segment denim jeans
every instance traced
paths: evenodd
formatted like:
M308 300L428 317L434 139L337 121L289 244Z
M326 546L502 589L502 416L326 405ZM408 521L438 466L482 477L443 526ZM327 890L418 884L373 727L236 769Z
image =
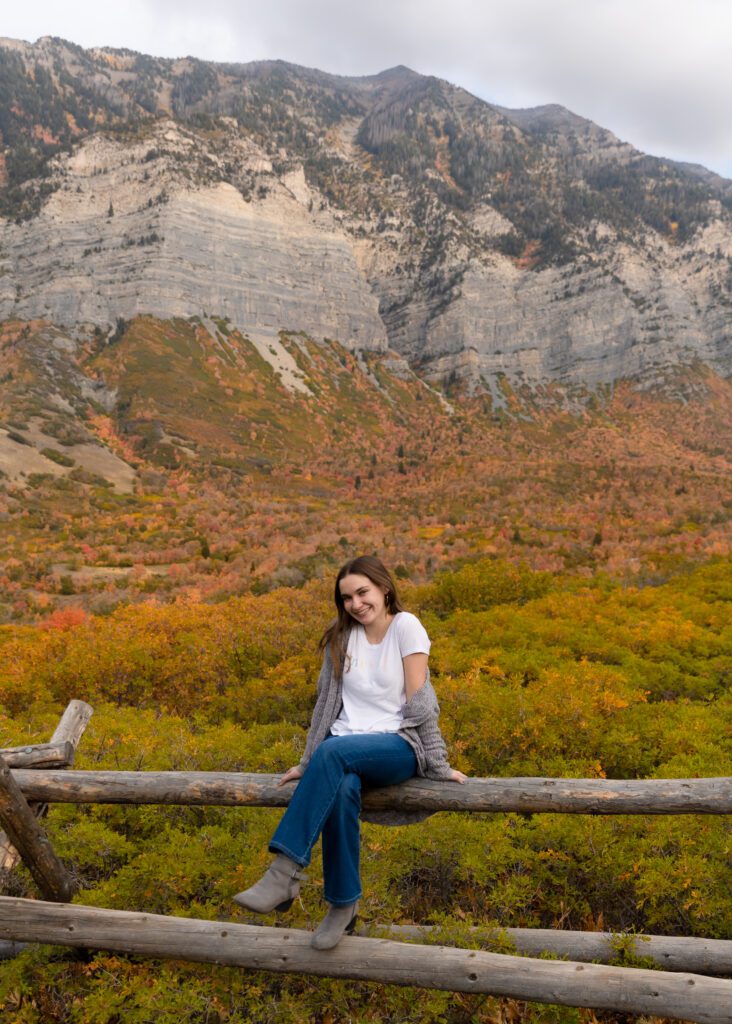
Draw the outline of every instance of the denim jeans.
M354 903L362 894L359 871L360 849L359 820L362 786L381 787L403 782L415 775L417 766L414 750L398 733L372 733L327 737L317 748L294 792L288 807L270 842L269 850L287 855L303 867L309 863L313 846L322 832L324 879L324 894L327 901L337 906Z

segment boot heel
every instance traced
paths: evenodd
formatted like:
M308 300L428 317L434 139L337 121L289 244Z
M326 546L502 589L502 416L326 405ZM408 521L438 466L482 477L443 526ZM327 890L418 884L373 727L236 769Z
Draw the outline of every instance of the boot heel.
M281 911L289 910L300 889L300 883L306 878L298 864L283 854L278 854L262 878L248 889L236 894L232 899L241 906L256 913L269 913L274 910Z
M326 916L313 934L311 941L311 946L316 949L327 950L334 948L340 940L344 934L352 934L357 922L358 906L358 900L353 904L340 907L331 904Z

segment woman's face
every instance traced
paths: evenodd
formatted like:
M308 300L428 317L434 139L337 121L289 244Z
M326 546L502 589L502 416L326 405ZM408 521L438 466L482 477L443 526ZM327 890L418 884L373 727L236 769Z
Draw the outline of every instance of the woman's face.
M342 578L339 584L339 588L345 609L355 621L367 626L379 621L387 616L385 592L366 576L358 574L349 574Z

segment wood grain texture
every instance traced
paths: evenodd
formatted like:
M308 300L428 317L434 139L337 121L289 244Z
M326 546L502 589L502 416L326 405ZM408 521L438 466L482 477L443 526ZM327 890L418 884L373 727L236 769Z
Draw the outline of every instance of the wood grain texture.
M45 833L14 780L11 771L0 756L0 821L13 845L30 871L38 887L46 899L65 902L73 896L75 889L72 879L55 853Z
M64 711L48 746L64 748L65 763L69 765L73 763L76 750L93 713L92 706L80 700L71 700ZM0 831L0 872L12 870L20 860L20 855L5 832ZM46 803L31 802L31 810L38 819L43 818L47 808ZM14 766L11 761L10 766Z
M53 767L62 768L72 763L74 751L72 745L67 742L53 742L46 744L37 744L19 747L5 748L0 748L0 755L8 766L12 768Z
M383 939L345 937L335 949L323 953L310 947L310 932L57 904L3 897L0 901L0 939L55 944L235 966L258 970L301 973L463 992L477 992L547 1003L684 1019L702 1024L732 1024L732 981L698 975L526 958L438 946L415 945Z
M516 777L512 778L473 778L463 785L415 778L396 786L366 792L363 802L365 810L404 810L496 812L552 812L594 814L723 814L732 812L732 778L624 780ZM68 771L16 769L16 781L28 799L47 802L259 806L286 806L295 784L277 787L279 776L247 773L185 772Z
M72 748L72 758L93 714L93 708L88 704L79 700L72 700L67 706L57 726L51 739L51 743L58 742L65 742L70 744Z
M512 944L518 952L535 956L547 952L577 961L606 963L619 960L618 940L622 939L622 946L635 956L650 959L667 971L685 971L721 977L732 977L732 940L651 935L631 935L619 936L610 932L589 932L553 929L513 928L490 929L477 926L470 929L471 934L487 945L495 944L505 947L506 942ZM357 930L360 935L384 935L391 938L429 941L437 929L424 925L391 925L382 927L365 925Z

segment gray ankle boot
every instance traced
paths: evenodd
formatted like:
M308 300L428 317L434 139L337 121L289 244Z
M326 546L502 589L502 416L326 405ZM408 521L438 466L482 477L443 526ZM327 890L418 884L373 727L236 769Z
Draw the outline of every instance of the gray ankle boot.
M343 906L331 905L327 914L313 935L311 942L312 947L321 950L331 949L337 945L344 933L351 934L355 927L359 905L358 901L352 904Z
M237 894L232 898L235 902L249 910L259 913L267 913L273 910L284 911L289 909L300 888L300 882L306 878L298 864L284 854L278 854L262 878L250 888Z

